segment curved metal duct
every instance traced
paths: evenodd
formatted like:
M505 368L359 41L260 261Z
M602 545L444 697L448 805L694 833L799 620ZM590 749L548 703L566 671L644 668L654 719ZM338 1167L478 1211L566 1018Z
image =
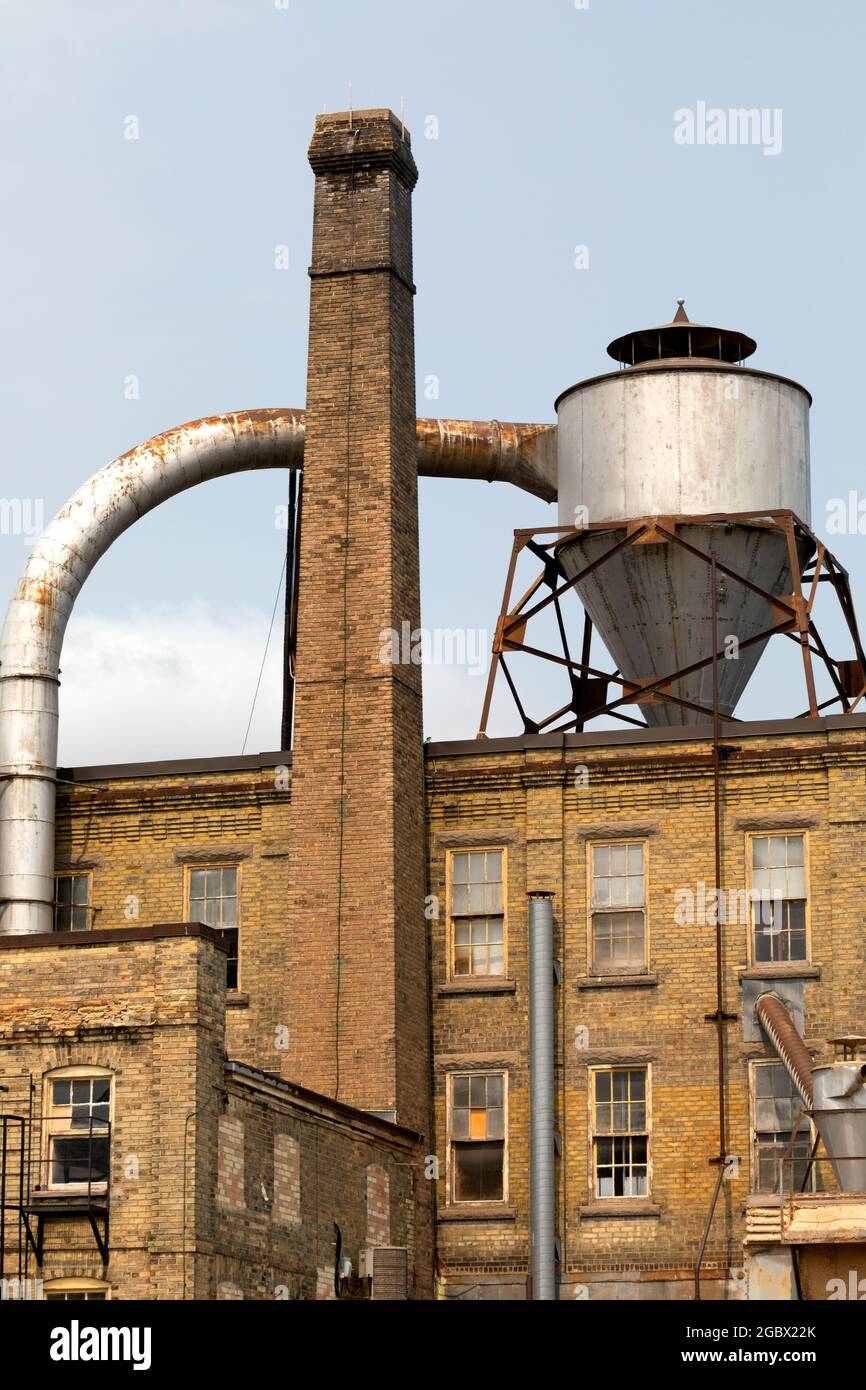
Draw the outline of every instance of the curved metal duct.
M529 898L530 995L530 1099L531 1121L531 1269L533 1301L556 1301L555 1211L554 1027L553 897L546 893L530 893Z
M506 481L548 502L557 499L557 458L556 425L418 419L417 425L418 469L420 476L437 476L488 481Z
M779 997L771 992L760 996L755 1006L757 1016L802 1099L807 1110L811 1112L813 1103L813 1059L795 1025L788 1009Z
M220 415L192 422L159 435L119 457L85 483L47 527L31 554L10 604L0 638L0 934L47 932L53 928L55 779L57 752L59 660L65 630L74 602L93 567L117 537L154 507L200 482L246 470L301 467L304 447L304 413L287 409L266 409ZM419 426L419 472L433 476L497 478L544 497L555 497L555 464L547 447L554 427L420 421Z

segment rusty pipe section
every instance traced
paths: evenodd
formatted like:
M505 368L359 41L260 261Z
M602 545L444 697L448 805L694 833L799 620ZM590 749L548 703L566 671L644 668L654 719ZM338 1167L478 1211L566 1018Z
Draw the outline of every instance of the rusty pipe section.
M758 1018L803 1101L805 1108L811 1113L813 1106L813 1059L797 1029L789 1011L780 998L773 993L766 993L759 998L755 1006Z
M418 419L417 425L418 475L508 482L548 502L557 498L557 460L556 425Z
M302 467L305 433L303 412L286 409L264 409L209 417L170 430L120 456L85 483L50 523L33 550L8 608L0 640L0 935L53 930L55 777L57 759L59 662L64 633L75 601L92 568L115 540L137 520L163 502L197 484L239 471ZM544 438L554 427L419 421L418 462L422 475L506 480L539 496L555 497L555 458Z
M0 639L0 778L0 874L0 934L47 932L53 929L55 780L57 756L59 663L64 633L74 602L93 567L114 541L140 517L168 499L204 481L245 470L300 466L303 454L303 419L298 411L266 410L231 414L195 421L152 439L113 461L83 485L50 523L31 553L9 607Z

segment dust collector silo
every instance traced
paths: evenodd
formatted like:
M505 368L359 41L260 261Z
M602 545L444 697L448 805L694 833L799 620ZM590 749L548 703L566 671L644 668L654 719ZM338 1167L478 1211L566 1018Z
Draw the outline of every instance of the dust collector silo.
M756 343L740 333L689 323L682 302L672 323L626 335L612 343L607 352L621 364L619 371L578 383L557 400L560 525L593 526L557 551L563 570L571 580L622 540L641 518L658 518L686 544L667 543L651 530L643 542L625 547L576 584L579 598L626 680L644 684L701 662L713 651L711 565L685 547L712 557L752 585L718 574L715 592L719 648L732 636L740 643L738 658L718 662L718 712L732 714L767 643L741 646L777 622L771 601L759 593L790 596L794 588L786 535L759 522L761 511L790 510L808 525L810 518L809 424L810 394L791 380L739 365L755 351ZM672 681L669 694L705 710L712 705L712 666ZM704 723L706 713L669 702L645 700L639 705L650 726Z

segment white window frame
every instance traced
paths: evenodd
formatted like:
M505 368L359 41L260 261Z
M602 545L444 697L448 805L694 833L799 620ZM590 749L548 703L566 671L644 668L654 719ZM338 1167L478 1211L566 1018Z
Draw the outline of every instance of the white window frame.
M653 1122L652 1099L652 1064L648 1062L604 1063L588 1068L589 1199L591 1203L646 1203L652 1201L653 1183ZM624 1136L596 1133L595 1107L596 1103L596 1078L599 1074L612 1073L622 1071L643 1072L645 1076L645 1092L647 1159L646 1193L627 1196L615 1194L603 1196L597 1192L597 1175L596 1144L599 1139L613 1139Z
M57 1138L88 1138L90 1131L74 1130L71 1125L71 1114L68 1120L53 1116L53 1086L55 1082L83 1080L107 1080L109 1084L109 1108L107 1137L109 1146L108 1163L111 1164L111 1138L113 1130L115 1091L115 1074L103 1067L89 1066L69 1066L55 1069L43 1075L43 1128L42 1159L45 1170L45 1180L40 1190L44 1193L56 1194L65 1193L72 1195L105 1193L108 1186L107 1180L76 1183L55 1183L52 1178L52 1141ZM94 1129L94 1134L101 1132Z
M501 981L508 978L508 858L506 846L499 844L482 844L455 847L446 851L446 909L447 931L447 963L449 980L468 984L474 981ZM501 974L456 974L456 922L461 919L455 916L453 910L453 872L454 856L458 854L471 854L496 853L501 854L502 874L502 943L503 965ZM487 918L499 915L485 912L476 915Z
M746 833L746 878L749 900L748 955L749 964L757 968L797 967L810 964L812 959L811 902L811 850L809 833L805 828L793 827L771 829L756 829ZM806 953L804 957L790 958L780 961L757 961L755 951L756 909L757 905L753 898L753 844L755 840L780 838L799 837L803 840L803 855Z
M586 840L586 857L587 949L588 975L599 979L646 975L649 970L651 944L650 940L649 843L647 838L640 836L633 836L620 839L605 838ZM643 883L644 957L642 966L622 966L612 969L599 969L596 964L595 951L594 920L596 913L603 914L618 911L637 911L633 908L596 909L593 904L594 869L594 850L606 848L627 848L634 845L640 846L643 854Z

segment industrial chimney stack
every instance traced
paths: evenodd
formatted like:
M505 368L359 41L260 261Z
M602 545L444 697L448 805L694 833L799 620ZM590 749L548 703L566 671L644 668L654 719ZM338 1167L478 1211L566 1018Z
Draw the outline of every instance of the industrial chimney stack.
M420 626L411 200L418 173L402 122L386 109L320 116L309 155L316 176L300 573L287 941L289 959L285 1013L290 1043L282 1056L285 1076L309 1088L426 1133L430 1122L424 878L421 681L419 667L383 662L384 633Z

